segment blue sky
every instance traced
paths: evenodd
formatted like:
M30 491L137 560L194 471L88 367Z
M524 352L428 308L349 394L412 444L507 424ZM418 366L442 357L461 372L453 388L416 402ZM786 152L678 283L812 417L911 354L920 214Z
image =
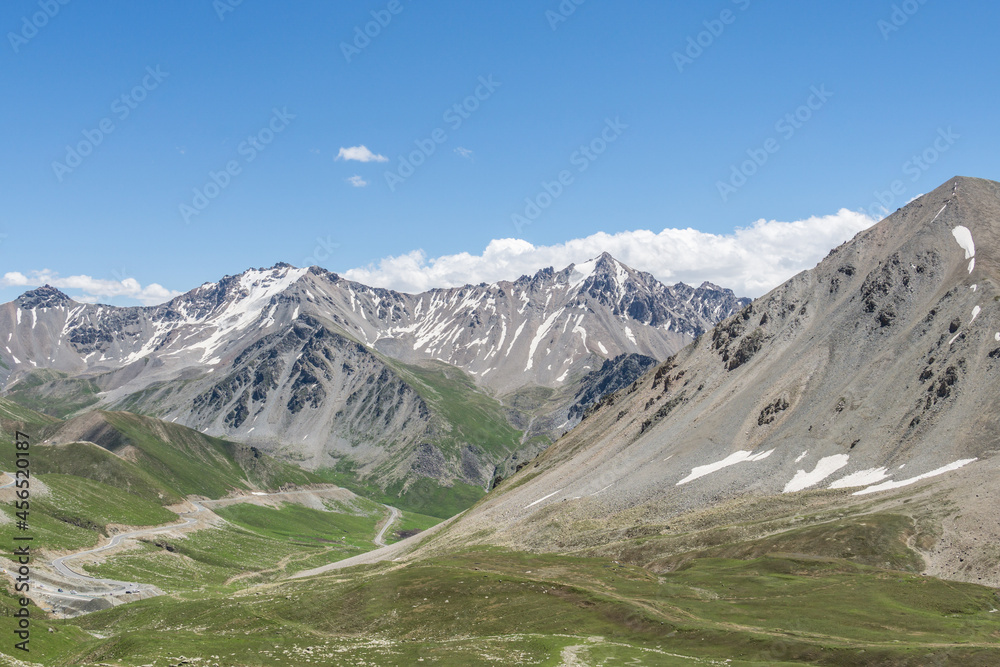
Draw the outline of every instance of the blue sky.
M613 246L665 280L730 277L693 260L683 272L628 247L642 245L636 230L696 229L702 237L734 245L734 257L754 255L753 240L734 233L760 220L789 222L818 218L794 236L796 260L760 284L733 276L733 286L746 293L793 273L865 224L840 211L866 211L877 218L876 192L906 184L890 210L957 174L999 179L998 89L991 69L999 60L1000 5L983 1L763 2L761 1L278 2L269 0L191 0L184 3L84 2L82 0L8 0L0 6L3 160L0 162L0 300L10 300L41 279L60 280L68 294L120 304L156 301L155 283L167 291L185 290L253 266L309 263L408 290L469 277L514 277L546 259L556 263L600 247L604 235L620 235ZM423 143L422 165L389 186L386 176ZM335 159L342 148L365 147L388 162ZM731 180L733 168L756 156L749 178ZM225 186L198 201L212 175ZM367 25L372 37L351 46Z

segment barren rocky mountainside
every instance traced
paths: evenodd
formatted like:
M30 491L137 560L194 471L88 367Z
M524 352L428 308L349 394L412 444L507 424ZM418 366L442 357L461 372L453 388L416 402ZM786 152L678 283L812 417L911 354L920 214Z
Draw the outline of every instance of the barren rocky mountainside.
M44 286L0 307L0 373L8 396L29 406L65 415L94 408L134 411L248 443L315 469L336 467L385 486L425 477L447 484L457 481L484 488L527 452L532 455L581 418L570 410L588 373L616 354L642 354L662 360L749 302L711 284L665 286L606 255L558 272L548 269L516 281L441 290L412 295L364 286L315 267L301 270L287 265L252 270L204 285L161 306L124 308L77 303L54 288Z
M851 526L809 545L800 538L791 550L842 548L844 557L862 558L850 548L882 541L892 553L919 552L925 571L948 578L1000 586L996 544L999 538L997 472L1000 449L1000 255L1000 183L958 177L912 203L835 250L815 269L802 273L733 316L627 388L604 398L580 425L459 520L448 532L447 543L489 542L522 548L612 555L649 566L669 569L678 550L716 547L796 529L858 517ZM899 521L899 533L877 530L869 539L852 542L843 531L868 531L886 511ZM717 531L710 539L700 532L710 526Z

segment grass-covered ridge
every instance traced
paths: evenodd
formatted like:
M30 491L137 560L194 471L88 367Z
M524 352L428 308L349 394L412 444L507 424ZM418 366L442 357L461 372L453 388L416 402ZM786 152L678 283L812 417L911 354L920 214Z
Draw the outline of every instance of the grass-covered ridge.
M143 499L153 499L165 505L176 503L192 494L218 499L232 492L261 488L274 489L287 485L301 485L322 482L321 478L290 464L279 461L251 447L207 435L183 426L129 413L96 411L64 422L0 398L0 469L12 470L15 457L12 444L16 430L23 430L30 436L32 469L35 474L53 473L78 476L125 490Z
M485 461L500 461L521 447L522 432L510 425L504 405L477 386L469 375L459 369L437 362L421 365L410 365L380 357L388 365L426 402L431 411L432 432L427 435L428 441L438 449L454 470L460 469L464 449L471 448ZM359 494L408 511L442 519L451 517L475 504L486 492L485 488L458 480L444 481L428 478L394 478L396 461L391 459L380 469L363 476L358 473L356 463L345 457L333 468L316 471L323 479L343 486Z
M134 448L137 463L184 494L198 494L213 498L224 496L233 489L246 489L252 486L275 488L287 483L309 483L314 480L306 472L270 458L251 448L207 435L186 427L124 412L101 413L107 421L122 437L122 447Z
M100 388L93 380L69 377L68 373L47 369L31 370L9 390L8 397L24 407L56 417L63 418L93 405L99 401Z
M510 425L501 403L478 387L469 375L459 369L440 362L419 366L390 361L391 365L428 404L444 423L436 443L446 455L456 455L464 444L470 444L491 455L502 457L514 451L520 443L521 433Z
M0 398L0 428L5 432L12 432L16 429L22 429L27 428L34 431L44 429L60 422L59 419L28 408L14 401L4 398Z
M306 545L339 544L345 541L345 536L368 543L375 537L376 525L381 519L385 509L379 504L358 498L359 507L352 513L339 508L335 511L324 511L294 504L284 504L279 508L265 507L249 504L241 504L217 509L215 513L234 524L275 540Z

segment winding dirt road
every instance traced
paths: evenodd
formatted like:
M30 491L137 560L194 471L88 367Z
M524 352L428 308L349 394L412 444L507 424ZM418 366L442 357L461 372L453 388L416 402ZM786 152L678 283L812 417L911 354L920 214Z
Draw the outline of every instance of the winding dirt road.
M75 571L68 566L67 562L75 559L109 550L118 546L127 539L166 532L190 526L198 522L194 515L206 510L198 501L191 501L198 509L178 514L183 521L166 525L132 531L115 535L104 545L94 548L59 557L49 563L57 573L69 579L112 586L116 589L102 592L98 595L84 594L64 594L64 596L79 599L90 599L96 597L103 597L109 594L119 594L139 588L140 584L94 577Z
M390 510L390 515L383 525L373 541L376 546L381 547L387 546L384 540L385 533L401 516L401 511L394 507L385 505L385 507Z
M316 490L267 493L255 492L250 496L198 501L188 500L196 509L192 511L178 513L179 522L117 534L110 539L106 544L93 548L58 557L50 562L51 567L65 579L113 587L112 590L105 590L98 593L81 593L65 591L58 593L48 593L53 596L79 600L86 600L134 591L144 585L136 583L93 577L72 569L68 563L74 560L109 550L119 546L127 540L187 528L199 522L197 514L210 510L206 505L223 506L264 497L285 497L311 493ZM402 514L397 508L385 505L390 515L385 519L373 541L377 547L386 548L385 536L389 529L401 518Z

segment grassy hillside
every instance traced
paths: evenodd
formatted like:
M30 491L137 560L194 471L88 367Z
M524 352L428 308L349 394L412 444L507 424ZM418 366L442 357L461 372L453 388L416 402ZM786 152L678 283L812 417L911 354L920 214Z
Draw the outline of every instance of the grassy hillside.
M442 431L436 443L446 454L457 454L463 445L470 444L495 457L503 457L514 451L520 443L521 433L512 427L506 417L501 403L478 388L470 377L462 371L442 363L436 363L425 366L405 365L398 362L389 361L397 371L417 392L443 421Z
M222 497L234 489L246 490L252 487L277 488L284 484L307 484L317 480L309 473L266 456L251 448L224 440L205 435L183 426L123 412L102 412L101 414L115 432L107 442L97 442L113 451L126 455L156 478L184 495L196 494L214 498Z
M190 599L158 598L75 619L58 627L77 626L108 637L77 653L78 660L144 664L169 656L203 657L224 656L220 664L259 665L288 664L416 664L420 659L444 665L565 664L571 656L581 664L691 665L711 661L736 666L787 664L854 665L995 665L1000 658L995 590L866 567L841 560L792 557L747 560L701 559L673 573L659 575L604 559L528 554L492 549L475 549L402 567L384 566L253 589L234 595ZM162 619L175 619L166 631Z
M36 483L31 506L31 534L34 538L33 546L38 549L55 550L75 550L95 546L101 537L109 535L108 524L118 524L130 526L155 526L175 521L177 516L154 501L138 497L118 487L71 475L47 474L34 477L47 488L48 493L40 494ZM14 521L15 510L12 503L1 503L0 511L9 521L0 524L0 540L13 545L13 537L17 532Z
M60 419L33 410L6 398L0 398L0 428L5 433L13 433L15 429L25 430L25 428L35 431L39 431L60 423Z
M155 499L164 504L173 504L191 493L216 499L233 491L257 488L277 488L287 484L308 484L320 481L319 477L265 455L253 448L203 434L183 426L125 412L95 412L67 421L62 421L5 399L0 399L0 441L0 469L12 470L15 457L12 442L16 430L22 430L32 438L32 469L35 474L54 473L79 476L126 490L144 499ZM48 438L63 445L41 444Z
M479 451L487 461L500 461L521 447L522 432L515 429L508 420L504 406L494 398L482 392L467 374L458 369L439 363L422 366L406 365L390 359L383 359L427 402L433 413L435 432L429 439L457 469L461 466L462 450L469 445ZM357 473L355 464L345 458L334 469L323 469L316 472L324 479L372 499L412 512L442 519L451 517L475 504L486 492L484 488L459 481L444 484L432 478L402 479L384 485L372 476L362 477ZM387 467L391 468L396 463L391 460Z
M375 549L372 539L384 514L382 506L361 500L361 507L333 507L327 511L286 503L276 508L243 504L217 509L216 513L227 520L227 524L191 533L183 539L152 537L145 539L142 545L96 566L87 566L88 573L97 576L152 583L169 592L198 592L201 596L229 595L248 586L275 581L291 573L320 566Z
M177 521L177 515L163 507L182 502L190 493L217 499L235 491L280 487L286 484L311 484L320 478L270 458L250 448L213 438L183 427L125 413L97 413L64 423L5 400L0 405L4 431L0 439L0 470L14 471L15 451L12 443L15 430L22 430L32 436L30 454L32 482L31 526L36 548L51 550L78 550L94 546L109 533L108 525L155 526ZM0 504L0 537L11 543L15 529L13 503ZM44 437L58 438L66 433L85 433L100 443L42 444ZM88 419L86 430L81 428L82 419Z
M90 406L98 402L100 389L92 380L71 378L65 373L47 369L38 369L30 372L13 386L8 394L9 398L26 407L59 418L63 418Z
M335 469L324 469L316 471L317 475L328 482L342 486L364 497L414 513L434 517L440 520L449 518L469 508L482 498L486 492L481 488L460 482L455 482L450 486L445 486L430 478L420 478L405 488L402 480L389 484L384 490L371 482L360 479L349 462L343 462Z
M441 518L421 514L413 512L402 512L401 518L392 526L390 531L386 533L385 540L386 544L391 544L429 529L441 522Z
M382 506L371 501L361 500L364 512L360 513L322 511L300 505L284 505L280 508L264 507L248 504L236 505L218 509L216 513L234 524L275 540L307 545L339 542L347 535L370 541L375 535L377 525L385 511Z

